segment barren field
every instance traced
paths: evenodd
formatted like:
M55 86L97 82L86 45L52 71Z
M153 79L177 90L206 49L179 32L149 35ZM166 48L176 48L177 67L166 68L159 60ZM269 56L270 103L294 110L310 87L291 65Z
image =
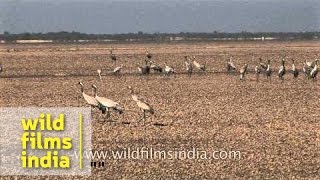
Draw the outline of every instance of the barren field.
M131 147L136 148L146 147L161 150L191 150L195 148L209 152L216 150L233 151L241 151L241 159L211 160L189 159L133 159L107 160L104 168L93 168L91 177L67 177L78 179L197 179L320 179L320 81L306 80L302 72L297 80L293 80L292 74L286 73L284 83L277 78L277 72L273 73L271 83L263 75L258 83L256 82L254 73L248 73L246 81L240 81L238 74L227 74L225 68L226 62L232 54L236 66L241 67L247 62L251 71L258 62L258 57L271 60L272 68L277 71L280 64L280 57L286 55L288 60L286 65L287 69L291 69L291 58L296 59L296 64L301 71L304 60L310 61L320 54L320 42L245 42L178 44L92 44L74 45L70 44L34 45L0 45L0 62L4 67L4 72L0 74L0 107L37 106L49 107L60 106L87 106L81 95L79 84L80 79L84 84L86 93L92 95L91 84L97 85L99 96L111 98L126 107L123 116L115 115L111 116L117 123L101 123L101 114L95 110L93 116L93 150L119 150ZM174 67L178 73L175 77L167 77L157 74L142 76L137 75L137 65L143 65L145 54L145 48L149 48L155 63L163 66L165 63ZM137 121L141 113L129 94L127 86L131 85L139 94L148 100L155 110L155 116L148 116L145 126ZM184 55L195 55L199 63L207 63L209 73L197 73L189 78L184 72ZM110 74L113 68L121 64L124 66L123 75L116 77ZM115 63L110 60L108 51L112 47L119 60ZM97 69L102 69L102 82L98 78ZM49 179L62 179L52 175ZM11 52L5 51L12 48L17 51ZM3 177L0 179L10 179L14 177ZM27 178L19 175L18 179ZM120 122L127 122L131 124L124 124Z

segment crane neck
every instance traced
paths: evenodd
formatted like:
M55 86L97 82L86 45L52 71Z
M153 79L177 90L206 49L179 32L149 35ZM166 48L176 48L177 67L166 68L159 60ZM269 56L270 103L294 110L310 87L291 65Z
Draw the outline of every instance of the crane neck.
M82 83L79 83L81 92L82 94L84 92L84 88Z
M97 95L97 88L93 87L94 96L96 97Z
M132 89L130 89L130 94L133 95L134 94L134 90Z

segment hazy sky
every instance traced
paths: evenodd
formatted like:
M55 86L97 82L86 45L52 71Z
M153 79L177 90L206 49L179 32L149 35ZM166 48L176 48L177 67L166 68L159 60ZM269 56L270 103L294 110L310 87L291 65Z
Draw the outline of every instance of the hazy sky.
M38 32L75 31L89 33L123 33L143 31L144 32L206 32L221 31L232 32L247 31L254 32L261 31L265 32L294 31L320 31L320 2L316 0L213 0L209 1L183 0L113 0L9 0L0 0L0 32L7 31L14 33L27 32Z

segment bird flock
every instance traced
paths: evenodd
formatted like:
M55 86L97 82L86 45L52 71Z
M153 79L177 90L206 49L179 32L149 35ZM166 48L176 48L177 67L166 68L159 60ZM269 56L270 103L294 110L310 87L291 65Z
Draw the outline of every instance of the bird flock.
M164 62L164 67L157 64L152 60L153 56L146 48L146 54L143 65L137 65L137 72L141 75L147 75L153 72L162 74L165 76L175 75L177 72L174 67L171 66ZM207 63L201 64L196 61L196 56L184 56L184 69L190 78L194 72L207 72ZM259 81L261 73L265 75L270 82L271 78L274 71L272 67L270 59L267 60L267 62L263 62L262 58L259 58L259 62L254 66L254 71L256 75L256 81ZM295 61L292 57L292 67L290 71L285 66L287 60L284 56L281 60L281 63L278 69L278 78L282 81L284 81L284 76L289 72L291 72L294 79L297 79L301 71L295 64ZM302 71L307 79L311 79L315 80L319 71L318 62L317 58L313 61L308 62L307 59L303 64ZM248 62L238 68L237 68L233 60L233 56L231 56L226 64L226 68L227 72L239 73L240 80L245 80L246 74L248 74L249 68ZM114 68L113 73L115 75L120 75L123 66L121 65ZM118 59L111 49L110 51L110 59L115 62ZM101 80L101 70L98 70L98 75ZM255 57L253 55L252 59L253 63L255 61Z
M291 71L286 68L287 57L282 57L280 65L276 71L271 65L271 61L269 58L265 63L261 57L256 61L254 56L252 56L252 61L257 63L253 66L256 77L256 81L259 81L261 75L263 75L271 82L272 73L277 73L278 78L282 83L285 79L284 76L291 72L293 79L297 79L302 72L307 80L316 80L319 70L318 63L318 59L316 58L312 61L305 60L301 69L296 66L295 61L292 57L291 62ZM106 118L110 118L112 113L124 114L125 108L117 102L105 97L98 96L98 87L95 85L91 85L94 94L91 96L84 92L84 86L83 82L79 82L82 97L86 102L89 105L94 109L98 109L102 114L106 114ZM146 48L144 62L142 65L137 64L137 70L140 75L147 75L151 73L157 73L162 74L167 77L178 74L175 68L165 63L162 66L156 63L153 59L153 55ZM152 105L145 99L136 94L132 86L127 87L133 101L134 101L141 112L141 117L139 120L145 122L147 114L154 115L155 111ZM204 65L196 61L196 56L184 56L184 71L190 78L194 72L203 73L207 73L207 61ZM249 64L246 63L237 67L235 64L233 55L226 62L226 69L227 73L239 74L241 82L245 80L246 76L249 72ZM114 76L120 76L123 66L122 64L114 68L112 72ZM113 49L110 49L110 59L115 63L120 60L115 53L114 55ZM99 79L102 80L102 70L98 69L97 71ZM0 75L4 70L2 63L0 63Z
M164 75L165 76L169 76L174 75L177 73L174 67L171 66L166 63L164 63L162 67L161 65L155 63L152 59L153 55L150 53L148 49L146 49L146 52L144 62L142 65L137 64L137 70L138 74L143 75L147 75L151 73L159 73ZM194 56L191 57L185 56L185 62L186 70L189 76L191 76L195 69L199 72L206 72L206 64L201 64L196 61L196 57ZM115 75L120 75L122 68L123 70L123 65L122 65L115 67L112 72ZM110 51L110 59L115 63L118 59L111 49ZM101 79L101 69L96 70L98 71L99 79Z
M110 114L113 112L120 114L124 114L125 108L117 102L105 97L101 97L97 95L97 88L96 84L91 86L93 91L93 96L88 95L84 91L84 84L81 82L79 82L81 89L82 96L86 102L88 104L93 108L98 109L102 114L106 114L106 118L110 118ZM176 72L174 68L166 64L165 62L163 67L157 64L152 60L153 56L147 48L143 65L138 65L137 68L139 75L146 75L152 73L160 73L166 76L174 75ZM136 104L137 108L141 111L139 122L142 121L144 125L147 115L154 115L155 111L152 105L145 99L136 94L132 86L128 86L127 88L130 93L132 99ZM207 63L203 64L198 63L195 56L184 56L185 73L186 72L190 78L195 71L203 73L207 71ZM263 62L262 58L259 58L256 65L254 67L254 72L256 76L256 81L259 81L260 75L264 74L267 79L271 82L271 77L274 71L271 65L271 60L269 59L265 62ZM250 64L246 63L239 68L235 65L233 56L232 55L226 63L226 69L228 73L239 73L240 79L242 81L246 79L246 74L248 74L249 65ZM307 79L311 79L315 80L317 76L318 72L318 59L314 59L316 60L310 62L306 61L303 64L302 71ZM284 81L284 77L288 72L286 65L286 57L283 57L277 72L278 78L282 81ZM300 71L296 65L294 59L291 59L292 65L291 71L293 79L298 78ZM119 76L124 65L121 65L113 69L113 73L115 76ZM117 56L110 49L110 59L113 61L118 61ZM97 69L100 81L102 69ZM252 59L253 63L255 61L255 57L253 55ZM1 65L0 68L1 71Z
M267 63L263 62L262 58L259 58L259 63L255 65L254 70L254 71L256 75L256 81L259 81L260 75L264 73L267 78L267 79L271 81L271 76L273 72L272 68L271 67L271 62L268 58ZM319 70L318 63L318 59L313 60L315 61L309 62L305 61L303 65L303 69L302 70L306 78L315 80L317 76ZM284 81L284 76L287 74L288 70L286 69L285 62L286 62L285 58L282 58L281 61L278 72L278 78L282 81ZM292 57L291 62L292 60L292 67L291 71L293 79L297 79L300 73L300 70L296 67L295 62L295 61ZM237 69L231 57L227 63L226 68L227 72L236 72ZM244 64L240 69L239 72L240 76L240 80L244 80L245 76L248 72L248 64ZM253 56L253 60L254 62L254 58Z

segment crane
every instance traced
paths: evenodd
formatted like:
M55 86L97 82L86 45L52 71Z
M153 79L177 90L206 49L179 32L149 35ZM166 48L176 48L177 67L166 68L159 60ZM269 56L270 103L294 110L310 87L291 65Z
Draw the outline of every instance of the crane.
M272 69L271 70L270 60L268 60L267 67L267 69L265 71L267 77L271 82Z
M110 51L110 56L111 60L116 61L117 59L116 55L114 53L113 55L113 50L112 49L108 50Z
M154 108L142 98L140 97L136 94L134 92L133 88L130 86L126 87L130 90L130 94L132 98L137 104L137 105L142 112L143 113L139 121L143 120L144 125L145 124L146 114L146 113L150 113L152 116L155 112L154 113Z
M101 77L102 70L100 69L98 69L97 72L99 76L99 79L102 80L102 75Z
M236 69L235 65L234 64L232 59L233 59L232 55L227 63L227 70L228 72L233 71L237 70Z
M247 73L248 65L249 64L245 64L240 70L240 80L244 80L245 74Z
M318 72L318 60L316 60L315 63L314 67L311 72L310 75L310 76L313 80L316 79Z
M121 70L123 67L122 63L121 65L115 68L114 67L113 74L115 75L119 75Z
M285 62L285 60L283 57L281 64L282 62L282 64L279 69L278 74L279 80L280 78L283 82L284 79L284 75L286 74Z
M292 57L292 69L293 77L294 79L298 78L299 74L299 70L296 68L294 59Z
M191 62L189 61L188 60L188 56L185 56L185 65L187 72L189 76L190 77L191 77L193 69L193 66Z
M200 64L194 60L196 59L194 55L193 58L194 59L193 62L194 66L199 70L204 72L205 70L206 72L206 66L202 64Z
M175 74L176 73L173 67L169 66L165 64L165 69L164 70L165 76L170 76L168 75Z
M110 109L111 109L119 113L120 114L122 114L124 112L124 108L118 103L110 99L103 97L99 97L97 94L97 86L93 85L92 84L93 91L94 89L95 98L98 103L100 107L106 109L107 113L107 117L110 117Z
M261 66L257 65L255 67L256 81L259 81L259 77L261 72Z

